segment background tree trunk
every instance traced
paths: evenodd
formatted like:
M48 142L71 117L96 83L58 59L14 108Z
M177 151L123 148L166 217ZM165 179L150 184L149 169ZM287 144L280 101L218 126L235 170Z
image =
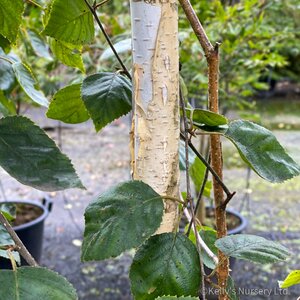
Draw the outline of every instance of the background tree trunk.
M148 184L160 194L179 198L179 165L178 161L179 135L179 65L178 42L178 20L177 1L173 0L165 1L149 1L145 2L141 1L131 1L133 65L133 82L134 86L133 113L131 142L133 179L141 180ZM162 224L158 232L167 232L173 230L177 211L177 203L167 200L165 204L165 212Z

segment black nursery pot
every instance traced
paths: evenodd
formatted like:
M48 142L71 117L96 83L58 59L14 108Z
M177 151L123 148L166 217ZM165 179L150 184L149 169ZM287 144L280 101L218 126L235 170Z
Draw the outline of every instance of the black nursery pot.
M7 203L20 204L24 204L39 208L42 212L37 218L29 222L25 223L21 225L15 226L13 228L27 249L38 263L41 259L43 238L44 226L44 222L52 208L52 203L47 199L43 199L41 204L37 202L33 201L12 201L0 202L0 204ZM11 264L10 260L0 257L0 269L11 269ZM26 261L21 257L21 265L27 265Z

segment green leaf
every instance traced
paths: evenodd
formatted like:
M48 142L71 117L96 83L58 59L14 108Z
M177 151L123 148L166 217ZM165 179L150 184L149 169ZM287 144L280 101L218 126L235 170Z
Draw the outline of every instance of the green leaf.
M4 225L0 224L0 247L6 246L9 245L13 245L15 244L7 231L3 226Z
M158 229L162 220L163 210L163 199L150 186L140 181L129 181L120 184L108 190L88 206L85 212L85 230L81 257L83 261L97 260L101 260L112 257L116 257L126 250L139 246L142 243Z
M28 29L27 31L30 38L31 43L32 47L33 48L35 53L39 56L47 59L52 60L52 58L49 53L49 50L47 45L41 36L34 30L30 30Z
M35 102L43 106L48 107L49 104L47 99L44 95L43 92L37 89L37 84L35 79L30 69L25 65L19 62L17 62L12 64L12 67L16 77L20 85L26 94Z
M18 265L22 264L21 263L21 259L19 253L16 251L11 251L11 256L12 254L13 258ZM7 251L5 250L0 249L0 257L2 257L6 259L10 259L10 256L9 256Z
M11 46L9 40L4 37L0 34L0 46L6 55L7 54L10 52L11 48Z
M161 296L163 297L159 297L154 300L199 300L199 298L195 297L187 296L189 297L185 297L169 296Z
M54 38L58 40L77 45L81 45L92 42L94 38L94 28L93 17L89 9L83 0L54 0L51 5L51 9L50 14L48 18L46 26L43 33Z
M294 285L300 284L300 270L294 270L286 277L284 281L279 283L279 287L282 288L286 288L290 287Z
M217 239L217 235L216 231L211 228L207 227L202 227L199 232L201 237L206 244L212 252L216 255L217 255L218 250L216 246L215 247L215 243ZM201 251L203 262L207 267L211 269L215 269L216 266L213 260L208 255L205 251Z
M151 300L164 295L191 296L197 296L199 290L201 274L199 256L195 246L186 236L179 233L175 234L171 233L166 233L153 236L144 243L138 250L133 260L130 271L131 289L135 299L142 300Z
M0 270L0 282L6 288L1 290L0 300L16 299L29 300L35 299L52 300L56 300L60 299L67 300L74 300L78 299L75 289L72 286L65 278L58 274L45 268L37 267L19 267L16 271L8 270Z
M198 230L201 237L205 243L214 254L217 255L218 250L216 246L215 247L215 243L217 239L216 231L212 228L205 226L197 226L197 230ZM203 262L205 266L211 269L215 269L216 266L212 258L210 258L206 252L202 251L201 253ZM192 229L188 238L196 245L196 238L194 233ZM187 227L188 229L188 224Z
M227 280L226 292L230 300L239 300L238 291L236 290L234 281L230 275Z
M195 126L200 129L211 134L225 134L228 129L228 125L215 126L211 126L203 125L196 123L194 123Z
M228 129L224 134L237 148L244 161L261 177L271 182L282 182L300 174L300 167L285 151L279 143L273 133L263 127L248 121L237 120L230 123Z
M9 174L22 183L44 191L53 191L76 187L83 188L82 184L75 171L69 159L63 154L60 151L55 144L42 129L37 126L30 120L24 117L18 116L13 116L0 119L0 164Z
M1 249L2 247L14 245L16 244L14 242L7 231L3 226L4 225L0 224L0 257L7 258L5 259L10 259L10 258L6 250ZM17 251L13 251L11 252L15 260L19 265L20 263L20 256L18 252ZM0 298L1 300L1 296L0 294ZM6 216L8 215L3 214Z
M186 170L186 157L185 146L185 142L181 140L180 139L179 156L179 166L182 171ZM193 151L189 148L188 149L189 165L192 165L194 162L196 158L196 156Z
M4 37L8 39L11 43L14 43L17 37L18 31L22 20L22 16L24 9L24 4L23 0L1 0L0 3L0 34Z
M239 234L235 235L231 235L217 240L215 244L218 249L222 251L225 255L254 262L263 264L275 262L285 260L290 254L287 248L275 242L267 240L265 238L253 235L243 234Z
M0 90L0 114L1 112L3 116L14 115L16 114L16 108L13 102L6 98L4 95L3 91Z
M114 47L118 54L126 53L131 51L131 38L127 38L129 39L122 40L114 44ZM111 49L110 47L106 49L105 49L101 55L99 60L101 61L116 57L115 56L115 55Z
M194 162L190 167L190 175L193 182L195 186L196 192L199 193L204 180L206 169L205 165L202 162L197 156ZM211 181L207 181L205 185L203 196L210 197L212 187L212 183Z
M192 109L186 108L186 111L187 117L193 120L193 123L200 125L212 126L214 127L228 124L228 121L226 117L222 115L206 110L202 109Z
M81 53L82 49L82 46L72 44L55 40L56 39L50 39L50 47L55 57L59 60L64 64L68 66L77 68L83 72L85 72L85 68L83 62Z
M15 85L16 79L15 81L15 76L12 68L12 64L0 58L0 90L9 90ZM0 55L2 55L1 51L0 50Z
M81 93L80 89L82 84L72 84L74 85L67 86L57 92L53 97L50 103L47 113L47 117L58 120L62 121L65 123L75 124L84 122L89 119L89 115L87 111L81 98Z
M16 205L15 205L11 203L7 203L3 202L5 203L0 204L0 211L5 217L8 221L11 221L16 218Z
M106 125L116 119L126 114L131 110L132 86L130 81L123 76L116 73L103 72L89 76L83 81L82 88L82 98L89 113L94 123L96 130L98 131Z

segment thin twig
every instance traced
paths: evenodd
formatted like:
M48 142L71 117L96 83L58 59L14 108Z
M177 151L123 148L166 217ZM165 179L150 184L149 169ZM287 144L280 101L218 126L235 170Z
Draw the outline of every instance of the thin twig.
M15 247L14 247L21 255L26 261L30 266L38 266L37 262L35 260L26 248L23 243L17 235L8 221L2 213L0 211L0 223L2 224L9 234L14 242L15 242Z
M187 191L187 201L188 203L191 199L192 201L191 192L191 187L189 173L189 150L188 152L189 144L189 136L188 138L189 131L188 122L185 107L184 100L183 98L181 89L179 89L180 102L183 114L184 133L185 151L185 157L186 181L187 187L186 185Z
M167 196L168 195L164 196L165 195L161 196L163 199L169 200L177 202L181 204L185 207L186 207L186 202L182 200L175 197Z
M235 190L232 194L231 192L231 195L227 196L227 197L224 201L220 206L220 209L221 207L224 211L225 210L227 206L230 201L234 196L236 194Z
M15 63L14 62L6 57L5 57L1 55L0 54L0 59L1 59L11 64Z
M196 234L197 230L196 225L196 221L193 200L191 194L191 188L189 172L189 135L188 137L189 132L188 121L185 108L185 105L181 89L179 89L180 103L182 108L183 114L184 134L185 140L184 138L185 144L185 158L186 178L187 198L187 202L190 204L191 216L192 214L191 221L193 224L193 226L196 238L196 245L199 253L200 267L202 276L201 279L201 285L202 291L205 291L205 283L204 278L205 274L203 262L201 252L201 246L200 241ZM205 300L205 295L203 292L203 300Z
M104 0L100 2L101 3L96 4L93 6L94 10L95 10L106 3L110 1L111 0Z
M207 182L209 171L207 167L206 167L204 176L200 191L199 192L195 208L195 212L197 212L205 189L205 186ZM189 236L192 225L192 222L190 222L189 225L186 235ZM209 157L208 163L210 163L210 159Z
M203 240L200 235L198 231L195 232L194 228L192 228L193 231L196 237L199 241L199 243L201 247L214 262L216 266L218 265L219 261L218 262L218 257L213 253ZM186 210L185 208L184 213L189 222L193 221L192 220L192 219L187 209Z
M34 5L43 10L45 9L40 5L34 1L32 0L27 0L28 2Z
M188 144L191 149L196 155L203 163L208 169L214 177L216 180L222 187L227 196L228 197L232 196L232 194L224 183L220 178L218 175L206 160L197 150L194 145L193 145L191 141L189 141ZM183 138L184 140L184 135L181 133L180 132L181 138Z
M124 72L130 80L131 79L132 79L130 74L120 57L117 52L111 41L102 24L96 12L96 11L95 7L92 7L87 0L84 0L84 1L93 15L100 29L105 37L106 40L114 54L121 66Z

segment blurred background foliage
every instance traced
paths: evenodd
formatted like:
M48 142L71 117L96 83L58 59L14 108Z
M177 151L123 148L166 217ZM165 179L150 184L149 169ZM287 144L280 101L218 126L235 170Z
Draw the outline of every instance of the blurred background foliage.
M251 102L247 101L253 96L258 94L262 90L269 90L273 88L276 80L287 78L299 81L299 68L300 50L299 36L300 30L300 6L299 1L295 0L280 1L276 0L265 1L261 0L247 0L231 4L238 1L223 1L215 0L211 1L199 0L192 0L193 5L209 37L212 41L221 43L220 84L220 100L224 113L230 108L240 108L251 106ZM207 66L203 58L204 54L187 23L183 14L181 14L180 23L181 31L180 35L181 49L182 75L188 85L190 98L199 105L206 106L207 74Z
M193 5L211 41L221 43L220 88L220 98L223 114L230 109L252 108L255 102L253 96L262 95L267 95L266 91L271 91L278 80L287 79L299 82L300 63L300 45L299 41L300 29L300 5L298 0L246 0L242 1L198 0L191 0ZM94 43L81 48L71 44L63 44L42 35L43 19L47 17L49 9L49 0L36 0L35 2L27 1L22 25L15 45L11 48L3 36L0 36L0 55L10 59L26 62L37 80L38 85L48 98L65 85L70 83L81 82L86 73L91 74L99 71L116 70L120 67L109 49L101 32L96 27L96 37ZM206 107L207 95L207 67L203 52L181 9L180 10L180 50L181 74L189 92L188 97L194 106ZM131 63L130 46L130 12L129 1L110 0L98 9L100 19L124 61L130 70ZM0 111L3 115L12 114L19 112L21 103L31 101L21 89L9 69L9 63L0 58L0 75L6 74L0 82Z

